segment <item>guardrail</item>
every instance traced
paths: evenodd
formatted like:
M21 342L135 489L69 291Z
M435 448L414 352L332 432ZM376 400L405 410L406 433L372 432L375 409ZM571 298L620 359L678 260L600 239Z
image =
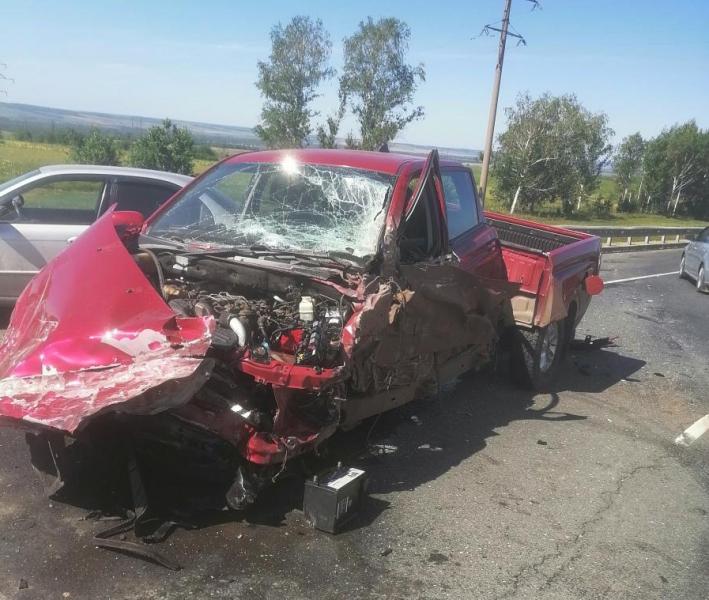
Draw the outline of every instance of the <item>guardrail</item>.
M599 236L603 242L603 250L607 252L635 250L645 250L681 247L703 230L703 227L616 227L594 226L572 226L566 228Z

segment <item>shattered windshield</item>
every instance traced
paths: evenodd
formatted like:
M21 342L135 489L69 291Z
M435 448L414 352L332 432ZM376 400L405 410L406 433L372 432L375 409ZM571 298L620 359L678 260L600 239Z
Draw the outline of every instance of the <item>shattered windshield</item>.
M183 192L165 212L159 216L149 229L151 235L185 242L196 241L239 246L261 245L272 249L335 253L344 253L359 258L375 254L385 217L385 208L395 177L374 172L343 167L300 164L287 157L281 163L226 163L216 168Z

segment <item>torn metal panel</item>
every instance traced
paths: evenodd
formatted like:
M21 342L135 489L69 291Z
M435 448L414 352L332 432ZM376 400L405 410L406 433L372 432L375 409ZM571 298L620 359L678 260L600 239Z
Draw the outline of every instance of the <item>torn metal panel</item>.
M357 320L357 343L353 346L351 367L353 386L357 391L380 390L420 383L430 377L433 371L435 354L458 348L472 347L481 362L488 359L497 338L498 324L508 318L505 306L514 287L503 282L485 282L451 264L433 262L414 265L401 265L401 283L391 281L382 283L378 291L367 297Z
M88 418L117 405L125 412L152 413L185 401L209 377L210 363L204 361L214 324L211 318L177 318L136 265L115 231L111 213L107 213L35 277L18 300L5 338L0 346L0 416L72 433ZM154 393L143 395L156 387Z
M141 357L129 365L112 367L108 369L92 369L34 377L8 378L0 381L0 413L5 418L21 420L26 423L51 428L73 434L82 426L86 420L113 408L123 413L134 414L153 414L185 403L209 379L212 361L165 353L151 353L150 357Z

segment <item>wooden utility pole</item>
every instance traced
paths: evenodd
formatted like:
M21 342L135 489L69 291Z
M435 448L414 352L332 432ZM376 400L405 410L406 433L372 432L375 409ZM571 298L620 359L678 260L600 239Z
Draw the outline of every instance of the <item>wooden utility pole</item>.
M490 163L494 136L494 131L501 79L505 53L505 49L509 26L511 6L512 0L504 0L504 10L499 42L498 55L491 98L486 134L482 168L479 185L479 197L482 204L484 205Z

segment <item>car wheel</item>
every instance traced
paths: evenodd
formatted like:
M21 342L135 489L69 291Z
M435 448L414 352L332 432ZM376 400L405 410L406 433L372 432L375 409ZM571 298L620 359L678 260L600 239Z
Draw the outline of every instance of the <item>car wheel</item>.
M545 327L530 331L518 330L517 338L512 350L512 373L514 380L525 388L540 391L545 391L549 389L558 375L559 367L563 359L567 338L565 334L565 320L559 320Z
M705 270L704 265L701 265L696 279L696 287L697 291L702 292L706 291Z
M679 269L679 278L681 279L685 279L686 277L685 262L685 255L683 254L681 258Z

